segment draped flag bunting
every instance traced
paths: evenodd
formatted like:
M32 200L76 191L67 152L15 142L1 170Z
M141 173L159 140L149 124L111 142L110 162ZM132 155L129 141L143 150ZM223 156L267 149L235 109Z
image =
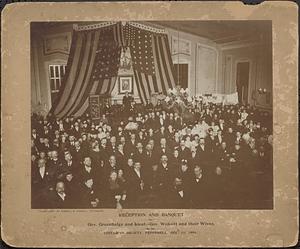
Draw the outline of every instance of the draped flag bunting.
M152 93L157 92L161 92L167 95L167 89L175 87L174 70L167 35L163 32L154 32L150 29L142 29L135 23L123 25L120 23L111 22L106 24L96 25L91 25L87 27L77 27L73 32L72 42L66 72L59 95L52 107L50 112L59 118L67 116L73 116L78 117L85 113L89 106L88 98L90 94L111 94L116 82L120 61L121 49L128 47L130 48L133 65L134 76L139 95L143 103L150 98Z
M137 88L142 102L145 103L147 99L150 99L152 93L157 92L162 92L163 94L167 94L167 89L175 87L174 70L174 66L172 61L167 34L156 33L138 28L129 24L127 24L124 32L125 35L130 42L128 42L130 49L133 63L134 75Z
M62 88L59 95L50 112L60 118L67 116L80 116L85 113L88 107L88 98L90 94L110 94L116 82L122 44L119 43L121 35L120 22L100 29L83 31L74 31L73 34L72 43L65 77L63 80Z

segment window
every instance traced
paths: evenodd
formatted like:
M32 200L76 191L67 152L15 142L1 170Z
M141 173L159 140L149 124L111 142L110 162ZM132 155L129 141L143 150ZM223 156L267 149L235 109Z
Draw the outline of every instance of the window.
M53 104L55 100L58 95L62 82L63 77L65 73L66 67L66 65L49 65L50 86L51 94L51 103Z

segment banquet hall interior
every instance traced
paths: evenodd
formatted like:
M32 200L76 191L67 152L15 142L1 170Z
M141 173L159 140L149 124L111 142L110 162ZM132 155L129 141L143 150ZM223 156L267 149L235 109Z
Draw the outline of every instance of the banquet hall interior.
M272 21L183 21L166 21L31 22L31 143L31 192L32 208L169 208L192 209L273 209L272 116Z

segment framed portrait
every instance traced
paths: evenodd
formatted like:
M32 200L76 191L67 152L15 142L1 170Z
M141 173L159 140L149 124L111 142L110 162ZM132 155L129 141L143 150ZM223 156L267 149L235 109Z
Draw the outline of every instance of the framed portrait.
M127 76L120 76L119 79L119 83L118 81L119 87L119 94L125 94L127 92L132 94L133 92L133 76L129 75L125 75Z

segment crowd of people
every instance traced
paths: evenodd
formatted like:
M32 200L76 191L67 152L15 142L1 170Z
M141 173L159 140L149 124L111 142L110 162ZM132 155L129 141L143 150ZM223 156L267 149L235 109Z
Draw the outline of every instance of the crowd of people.
M248 105L227 105L208 103L193 106L189 111L193 118L185 119L178 112L164 109L162 103L153 104L149 102L143 105L135 103L131 97L126 94L122 104L104 105L101 119L93 120L88 113L81 117L67 117L59 119L51 115L45 117L34 113L31 118L32 126L31 138L32 208L200 208L211 209L272 208L273 198L272 135L272 117L270 113Z

